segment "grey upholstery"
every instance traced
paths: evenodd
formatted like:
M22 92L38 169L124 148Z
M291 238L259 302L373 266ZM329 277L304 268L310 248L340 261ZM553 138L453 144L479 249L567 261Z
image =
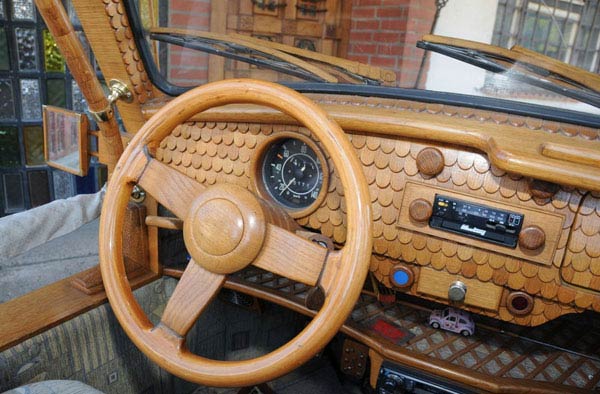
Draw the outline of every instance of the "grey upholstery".
M102 392L97 390L92 387L78 381L64 380L50 380L30 384L23 386L5 392L2 394L103 394Z

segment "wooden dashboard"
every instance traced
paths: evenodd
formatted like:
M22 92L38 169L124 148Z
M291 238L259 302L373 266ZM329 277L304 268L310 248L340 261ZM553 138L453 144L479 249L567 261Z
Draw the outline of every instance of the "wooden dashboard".
M372 198L374 248L370 270L380 283L392 289L447 304L452 304L448 297L449 286L458 280L466 286L466 298L457 304L464 309L521 325L535 326L565 314L591 309L600 312L600 193L600 162L596 161L600 146L598 130L516 116L455 107L394 100L313 94L313 99L321 104L346 131L363 165ZM310 136L308 132L285 116L268 109L247 105L235 105L212 110L193 118L165 139L155 153L157 158L204 184L225 182L255 189L256 167L253 163L264 143L279 133L290 132ZM427 223L428 211L436 193L465 201L524 214L524 221L518 245L515 249L432 228ZM297 218L299 224L322 233L339 245L345 242L345 204L338 177L330 164L328 190L321 204ZM145 104L144 113L148 118L165 102L159 99ZM411 279L398 285L393 274L400 270Z

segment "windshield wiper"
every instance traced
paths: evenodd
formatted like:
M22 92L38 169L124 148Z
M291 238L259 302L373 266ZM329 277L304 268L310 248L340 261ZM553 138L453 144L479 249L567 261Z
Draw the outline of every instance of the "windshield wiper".
M396 76L392 71L366 65L274 42L267 41L248 36L236 34L225 35L211 32L163 27L152 27L149 32L150 39L201 51L247 63L279 72L311 82L326 83L345 83L377 85L394 83Z
M151 32L149 38L159 41L209 53L244 62L261 67L263 67L296 77L315 82L330 82L325 78L291 63L283 61L274 55L231 42L203 37L181 34Z
M427 36L416 44L419 48L436 52L484 69L491 72L506 75L515 80L595 106L600 108L600 92L591 88L580 80L574 80L567 72L559 73L555 70L561 65L565 69L574 67L563 64L557 65L555 59L551 59L550 69L531 62L537 60L541 63L548 57L521 49L515 50L508 50L481 43L474 43L469 41L432 36ZM577 69L576 71L570 70L566 71L581 73L585 71Z

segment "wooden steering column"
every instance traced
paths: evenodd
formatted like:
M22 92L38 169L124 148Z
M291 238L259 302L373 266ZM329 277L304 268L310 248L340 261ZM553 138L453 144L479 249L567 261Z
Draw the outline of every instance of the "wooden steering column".
M238 79L211 83L194 89L169 102L149 120L135 136L120 159L109 183L102 210L99 239L100 266L107 296L118 320L133 342L151 359L166 370L189 381L210 386L245 386L271 380L300 366L325 346L343 324L355 305L368 271L372 243L370 201L366 180L352 146L340 127L315 103L296 92L277 84L253 80ZM344 190L347 212L347 241L342 250L329 253L322 247L278 226L283 220L272 213L278 211L242 187L226 184L206 187L150 156L160 142L177 126L196 114L210 108L233 103L249 103L263 105L277 109L296 119L313 132L331 156ZM191 353L185 346L185 337L200 314L222 286L227 275L243 268L251 264L311 286L319 284L324 288L326 296L323 306L308 326L287 344L263 356L243 361L220 361L207 359ZM122 253L122 232L125 210L133 185L138 184L157 200L184 221L184 238L186 246L192 257L167 305L159 324L153 325L136 301L126 278Z

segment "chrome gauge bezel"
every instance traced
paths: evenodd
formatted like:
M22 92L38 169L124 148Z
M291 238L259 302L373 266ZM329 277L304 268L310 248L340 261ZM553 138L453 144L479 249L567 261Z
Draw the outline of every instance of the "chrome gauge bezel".
M329 168L328 163L322 151L314 141L306 136L298 133L290 132L281 132L272 136L266 140L259 146L257 154L252 162L252 183L255 190L262 198L273 202L287 211L289 215L295 218L299 218L307 216L314 212L323 202L327 193L329 180ZM317 197L308 206L296 207L290 206L273 197L272 193L266 183L264 170L265 161L270 150L276 145L287 139L295 139L305 144L313 151L320 166L322 177L320 189Z

